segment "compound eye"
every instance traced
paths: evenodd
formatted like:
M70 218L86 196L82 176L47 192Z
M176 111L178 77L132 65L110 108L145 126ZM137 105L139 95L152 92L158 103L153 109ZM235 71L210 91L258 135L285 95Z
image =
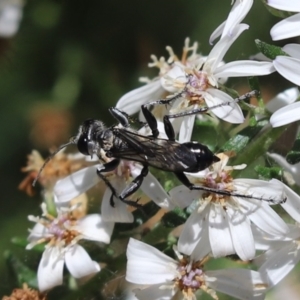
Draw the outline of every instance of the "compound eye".
M88 144L89 144L88 140L85 136L81 136L78 141L77 144L78 149L82 154L86 155L90 155L89 153L89 149Z

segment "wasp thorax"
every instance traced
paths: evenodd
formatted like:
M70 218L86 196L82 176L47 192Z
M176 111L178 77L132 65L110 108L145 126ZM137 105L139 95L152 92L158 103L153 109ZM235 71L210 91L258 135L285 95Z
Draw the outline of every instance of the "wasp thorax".
M103 131L102 131L98 138L101 148L105 151L109 151L113 146L114 139L114 135L112 131L113 130L107 129Z

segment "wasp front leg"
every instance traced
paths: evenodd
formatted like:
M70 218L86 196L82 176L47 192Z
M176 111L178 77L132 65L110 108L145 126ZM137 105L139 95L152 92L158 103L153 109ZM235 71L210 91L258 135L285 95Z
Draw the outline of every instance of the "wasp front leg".
M110 172L116 169L120 162L120 160L119 159L115 159L111 161L102 165L97 170L97 174L104 182L109 188L111 190L112 194L110 200L110 204L113 208L115 205L113 199L114 195L117 199L118 197L118 196L115 189L111 184L110 182L102 173L106 172Z
M109 107L109 111L114 118L124 127L129 127L129 115L115 107L111 107L110 109Z

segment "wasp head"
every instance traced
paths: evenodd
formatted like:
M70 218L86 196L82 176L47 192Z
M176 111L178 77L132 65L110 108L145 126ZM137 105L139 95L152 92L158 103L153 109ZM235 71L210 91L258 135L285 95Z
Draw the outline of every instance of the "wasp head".
M90 119L85 121L84 121L79 130L79 132L77 136L77 145L78 149L82 154L87 155L92 157L93 155L98 153L100 150L100 146L98 142L97 138L99 135L104 129L105 128L103 122L96 120Z

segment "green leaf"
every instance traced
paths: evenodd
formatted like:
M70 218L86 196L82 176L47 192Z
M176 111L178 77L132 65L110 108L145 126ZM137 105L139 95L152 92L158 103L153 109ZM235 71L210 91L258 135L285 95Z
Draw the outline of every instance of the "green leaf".
M257 173L258 173L260 179L267 180L274 178L281 180L282 178L282 169L279 167L271 167L257 166L254 168Z
M27 283L30 287L37 288L37 284L36 271L34 271L30 269L19 259L11 253L7 251L4 255L8 268L11 274L13 274L18 283L17 282L18 286L22 286L23 283Z
M292 151L289 151L286 157L287 161L291 164L295 164L299 162L300 162L300 135L298 135L291 150Z
M219 89L222 91L226 93L232 97L233 98L237 98L239 97L239 93L234 89L224 86L226 85L221 85L220 84Z
M255 42L258 49L263 54L270 59L274 60L276 57L277 56L289 56L287 53L282 50L282 48L277 46L271 45L259 40L260 39L256 39Z
M185 223L187 217L183 210L178 209L167 213L162 217L161 222L163 226L170 228L174 228Z
M235 136L230 139L223 145L222 150L225 151L234 151L237 153L239 152L246 147L253 137L255 137L265 125L266 125L267 121L260 121L255 124L255 126L250 127L250 126L246 128L241 131Z
M157 244L160 241L165 241L167 238L172 228L167 228L161 224L158 224L155 228L148 233L143 239L143 242L153 245Z
M284 126L276 128L272 128L268 123L264 127L247 146L243 148L241 152L234 159L232 164L237 165L244 163L249 165L256 161L260 157L266 153L269 148L282 134L285 131L286 127ZM236 175L239 171L235 170ZM261 125L261 122L257 123Z

